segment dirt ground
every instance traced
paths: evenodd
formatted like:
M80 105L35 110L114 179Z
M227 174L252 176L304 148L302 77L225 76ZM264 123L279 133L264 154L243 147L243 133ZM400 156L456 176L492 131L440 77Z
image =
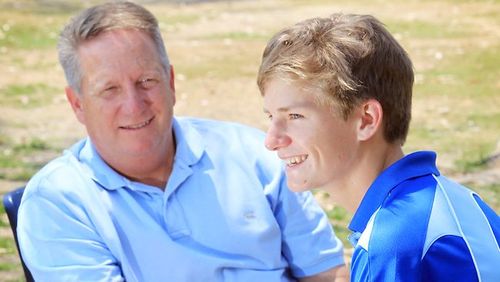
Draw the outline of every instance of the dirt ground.
M237 121L264 129L266 122L261 110L261 102L255 82L255 76L263 47L269 35L289 24L313 16L324 16L337 11L373 14L380 18L392 21L407 20L429 21L438 24L455 24L474 25L482 29L481 45L487 46L497 46L500 39L500 23L474 16L487 11L500 14L500 4L496 1L458 1L457 5L450 1L312 1L308 4L304 1L247 1L223 1L199 5L171 5L147 4L164 24L163 29L169 54L176 71L176 85L177 95L176 114ZM64 97L63 91L65 84L63 74L58 65L55 47L37 50L0 49L0 89L12 84L25 84L43 83L60 90L58 94L50 95L49 100L38 107L18 107L3 104L0 92L0 133L18 142L36 137L62 150L86 134L83 127L76 121ZM429 59L435 55L434 47L424 39L405 37L404 33L397 35L414 60L416 70L432 69L437 61ZM488 164L480 171L468 174L452 174L460 182L487 184L500 184L500 138L499 143ZM14 281L23 276L19 268L0 271L0 281ZM0 179L0 194L24 184L24 181L13 181ZM445 171L453 172L452 161L456 156L444 155L439 158ZM192 17L196 20L186 20L171 26L167 24L169 18L179 16ZM18 261L18 256L0 253L0 262ZM54 157L58 151L33 157L40 161L47 161ZM4 226L0 231L0 237L11 236L10 230ZM416 110L430 106L422 101L415 104ZM441 50L446 50L448 42L439 40ZM0 22L0 28L5 27L5 23Z

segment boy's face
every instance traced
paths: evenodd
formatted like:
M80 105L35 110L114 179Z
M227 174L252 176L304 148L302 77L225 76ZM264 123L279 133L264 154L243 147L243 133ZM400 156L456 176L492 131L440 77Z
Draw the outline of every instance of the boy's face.
M265 146L270 150L276 151L279 158L285 162L288 185L292 191L302 191L317 188L335 188L335 183L342 183L355 162L358 144L356 136L356 119L350 117L346 122L339 113L334 113L331 105L319 104L315 101L315 95L309 91L303 89L298 83L290 82L277 78L269 81L264 90L264 111L269 117L270 122L265 141Z

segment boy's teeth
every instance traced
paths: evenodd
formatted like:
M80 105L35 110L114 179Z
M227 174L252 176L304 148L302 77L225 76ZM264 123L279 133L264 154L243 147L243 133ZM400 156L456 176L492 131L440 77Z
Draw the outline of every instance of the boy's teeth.
M300 156L296 156L289 159L288 160L288 165L293 165L298 164L304 162L307 157L306 155L302 155Z

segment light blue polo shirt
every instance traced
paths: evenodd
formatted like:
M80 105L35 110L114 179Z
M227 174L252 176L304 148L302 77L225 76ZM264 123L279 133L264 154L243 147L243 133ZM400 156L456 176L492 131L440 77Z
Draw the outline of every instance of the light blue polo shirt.
M500 219L493 209L486 205L476 193L440 175L435 163L436 153L423 151L407 155L385 170L372 184L354 215L349 227L354 232L349 238L355 246L351 268L351 281L468 281L500 281Z
M261 131L237 124L189 118L174 119L173 127L177 145L173 170L164 192L157 188L131 181L112 170L100 157L89 139L82 140L63 155L48 164L29 181L19 211L18 236L23 257L36 280L45 281L256 281L293 281L293 277L309 276L343 264L342 244L335 236L327 218L310 193L293 193L288 190L280 161L263 147L264 135Z

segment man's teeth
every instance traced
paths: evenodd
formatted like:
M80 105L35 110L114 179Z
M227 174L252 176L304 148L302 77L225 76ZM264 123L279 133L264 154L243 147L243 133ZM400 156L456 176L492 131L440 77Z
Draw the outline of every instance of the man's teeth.
M151 118L150 120L148 120L142 123L135 125L126 126L123 128L130 129L137 129L141 128L145 126L151 122Z
M287 165L294 165L299 164L303 162L307 159L307 155L302 155L300 156L296 156L288 159L287 161Z

